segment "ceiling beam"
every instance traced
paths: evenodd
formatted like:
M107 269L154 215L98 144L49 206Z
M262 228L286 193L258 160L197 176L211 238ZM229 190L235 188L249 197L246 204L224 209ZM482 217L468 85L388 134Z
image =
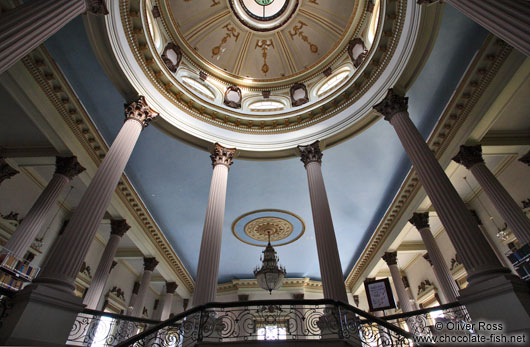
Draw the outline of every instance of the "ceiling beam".
M0 156L6 158L17 158L21 157L25 158L30 157L55 157L61 155L55 148L50 146L51 147L16 147L10 148L0 147Z
M530 131L489 131L482 139L479 143L483 146L521 146L530 145Z
M419 252L425 252L426 250L425 246L423 242L403 242L398 246L397 251L400 252L414 253Z
M118 249L115 256L116 259L143 259L144 255L139 249L135 248L121 248L123 249Z

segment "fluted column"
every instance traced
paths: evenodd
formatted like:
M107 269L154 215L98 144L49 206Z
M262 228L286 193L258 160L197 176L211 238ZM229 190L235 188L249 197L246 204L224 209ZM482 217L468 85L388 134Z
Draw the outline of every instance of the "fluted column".
M103 216L108 207L109 203L142 129L147 126L149 121L158 115L147 104L143 96L136 101L125 107L126 120L120 131L101 164L72 216L64 233L46 265L35 281L41 283L48 283L60 288L65 291L72 291L74 287L74 281L91 244Z
M304 164L307 173L315 236L323 288L324 298L339 300L345 303L348 303L347 295L344 283L344 279L330 210L322 173L321 169L322 153L319 147L318 141L310 145L298 147L301 154L301 160Z
M466 146L462 145L459 152L453 159L454 161L465 166L471 172L504 220L511 229L515 236L522 244L526 244L530 243L530 220L511 196L487 167L482 157L482 149L480 145L476 146Z
M530 18L530 3L525 0L442 0L448 3L473 20L526 55L530 57L530 30L528 26L528 18ZM432 3L439 0L418 0L418 4L427 3Z
M509 271L502 266L486 241L467 208L423 138L408 115L408 98L399 96L390 89L383 101L374 107L394 128L421 182L452 242L457 252L461 256L468 275L467 279L471 283L477 280L495 276L495 273L505 273Z
M448 267L438 246L430 229L428 212L422 213L414 213L409 222L417 228L424 243L436 278L440 286L442 304L457 302L459 294L458 293L459 289Z
M17 258L23 258L26 252L41 230L44 224L47 220L63 188L76 176L85 170L78 162L76 156L71 157L56 157L56 169L52 178L24 218L22 222L15 231L4 247L12 252Z
M389 268L391 275L401 308L403 312L409 312L413 310L411 303L403 282L400 271L397 265L397 252L385 252L382 258L387 264Z
M25 3L7 12L2 14L0 24L0 74L6 70L28 53L38 46L73 19L82 13L103 14L108 14L104 0L34 0Z
M138 291L138 292L132 311L132 316L136 317L140 317L142 314L146 295L149 288L152 275L152 273L158 264L157 259L152 257L150 258L144 258L144 270Z
M216 144L210 157L212 161L213 169L210 191L203 232L199 257L196 284L193 299L193 305L197 306L215 301L217 288L223 226L225 206L228 173L230 165L233 163L233 158L236 150L225 148L218 144Z
M410 305L412 310L418 310L418 307L415 300L411 289L408 280L407 276L402 276L402 280L406 291L409 298Z
M178 286L175 282L166 282L166 292L162 299L159 320L163 321L168 319L170 315L172 306L173 304L173 300L174 294Z
M114 261L114 257L118 248L120 242L123 236L130 227L125 220L111 220L111 231L109 240L105 248L93 278L86 294L83 302L88 309L97 309L97 306L106 283L112 266Z
M126 315L131 316L136 303L137 298L140 285L140 282L135 282L133 286L132 293L130 298L128 307L127 308Z
M10 178L19 173L19 171L13 168L6 162L4 158L0 157L0 184L5 180Z

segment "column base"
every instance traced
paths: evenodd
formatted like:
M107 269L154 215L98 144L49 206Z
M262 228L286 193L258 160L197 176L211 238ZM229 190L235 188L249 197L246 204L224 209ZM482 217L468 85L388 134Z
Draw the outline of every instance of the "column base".
M29 285L13 298L13 308L7 312L7 316L2 321L2 326L0 330L0 344L4 345L47 346L64 346L77 316L83 309L82 299L71 293L67 293L41 283Z
M509 333L526 333L526 341L530 340L530 290L528 284L519 278L510 274L500 275L481 282L469 285L467 288L461 290L459 300L467 309L473 321L479 329L479 333L485 333L487 329L482 329L477 325L481 322L490 323L502 323L502 332ZM491 330L491 333L501 333L501 330Z

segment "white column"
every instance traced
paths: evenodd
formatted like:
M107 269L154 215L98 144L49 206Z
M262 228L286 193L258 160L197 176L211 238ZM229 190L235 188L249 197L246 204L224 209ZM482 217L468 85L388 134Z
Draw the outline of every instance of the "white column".
M227 149L217 143L210 157L212 161L213 169L209 198L201 244L195 289L193 297L193 305L197 306L215 301L217 288L223 226L225 206L228 173L230 165L233 163L233 157L235 153L235 149Z
M52 178L26 215L21 223L7 242L4 247L12 252L17 258L22 259L29 248L39 233L52 212L52 208L56 205L57 200L64 187L76 176L85 170L78 162L76 156L72 157L56 157L56 169Z
M138 291L132 311L131 315L135 317L140 317L142 314L146 295L149 288L153 270L158 265L158 261L152 257L150 258L144 258L144 270Z
M403 312L409 312L414 310L410 302L410 299L403 282L400 271L397 265L397 252L385 252L383 259L387 264L389 268L394 286L400 303L400 306Z
M147 126L148 122L158 115L147 104L143 96L136 101L127 106L125 112L126 120L120 131L101 164L71 218L63 234L59 239L59 244L54 248L54 252L40 274L34 282L47 283L62 287L66 291L74 289L74 281L92 242L102 218L108 207L109 203L142 129Z
M131 316L132 314L133 309L135 306L137 298L140 285L140 282L135 282L133 286L133 288L131 296L129 300L129 303L127 308L126 315Z
M93 278L86 294L83 302L88 309L96 309L106 284L114 259L117 250L120 242L123 236L130 227L125 220L111 220L111 231L109 240L105 248Z
M530 219L524 213L520 207L501 184L493 174L487 167L482 157L482 149L480 145L477 146L461 146L458 154L452 160L463 165L471 172L478 182L495 207L512 231L517 239L524 245L530 244Z
M448 3L479 24L527 56L530 56L530 30L528 27L528 18L530 18L530 3L525 0L442 0ZM435 2L440 0L417 0L418 4Z
M409 222L415 226L419 232L422 239L425 245L429 259L430 264L431 264L436 278L441 288L440 298L443 304L455 302L458 300L458 295L459 289L447 265L430 229L428 212L423 213L414 213Z
M511 274L509 270L503 267L479 229L477 224L460 197L434 155L408 115L408 98L397 95L391 89L380 103L374 107L394 128L419 178L451 241L460 257L467 272L468 287L460 291L460 302L465 304L472 318L476 320L504 321L505 331L516 331L527 328L530 324L530 311L525 308L530 302L530 291L525 283Z
M49 37L59 30L74 18L81 14L88 12L95 14L108 14L104 0L33 0L25 3L7 12L2 14L2 20L0 23L0 73L2 73L23 57L45 41Z
M301 154L301 161L303 162L307 172L309 191L313 217L315 236L323 288L324 298L333 299L348 303L347 295L338 250L331 214L321 169L322 152L321 152L318 141L310 145L298 147Z
M0 184L5 180L10 178L19 173L19 171L18 171L13 168L6 162L4 158L0 157Z
M408 281L408 279L406 276L402 276L402 280L406 291L409 298L409 300L412 310L417 310L419 309L418 305L417 305Z
M161 303L160 315L157 319L163 321L168 319L171 313L173 302L174 293L178 286L175 282L166 282L166 292L164 296L163 296L160 305Z

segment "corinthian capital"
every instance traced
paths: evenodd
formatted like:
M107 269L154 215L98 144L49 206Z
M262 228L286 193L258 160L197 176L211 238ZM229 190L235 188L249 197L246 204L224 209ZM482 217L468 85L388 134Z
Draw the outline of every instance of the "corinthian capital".
M321 164L323 155L320 149L319 142L320 141L318 141L306 146L298 146L301 156L301 160L304 164L306 167L309 163L313 162L317 162Z
M224 165L228 167L230 167L233 163L233 158L235 154L236 150L235 148L226 148L217 143L216 143L214 148L211 153L210 157L212 161L212 166L214 167L217 165Z
M4 159L5 158L0 158L0 183L7 179L9 179L15 175L19 173L20 172L16 170L11 167Z
M519 159L519 161L530 166L530 150L529 152Z
M55 173L68 177L70 180L85 170L83 166L82 167L75 156L67 157L61 157L57 156L56 159L56 168Z
M402 112L406 112L408 109L408 97L404 97L397 94L392 90L394 89L389 89L385 98L378 104L373 107L376 111L383 115L385 120L390 121L393 116L398 113Z
M393 265L397 265L397 252L385 252L382 258L387 264L389 266Z
M159 262L153 257L149 257L151 258L144 258L144 271L153 271L158 264Z
M111 220L111 235L117 235L121 237L130 229L130 227L124 219L116 220L112 219L114 220Z
M125 104L125 116L126 120L129 119L133 119L138 121L145 127L147 127L149 122L160 114L149 107L144 97L140 96L137 101L133 102L129 105Z
M428 212L423 212L425 213L413 213L413 215L409 220L409 222L415 226L418 230L420 230L424 228L429 228L429 216Z
M166 282L166 293L170 294L174 294L178 286L177 283L173 282Z
M459 153L452 159L456 162L463 165L468 169L471 169L475 165L479 163L484 163L482 156L482 150L480 145L474 146L469 146L461 145Z
M98 15L105 15L109 14L105 2L105 0L85 0L87 12L90 13Z

